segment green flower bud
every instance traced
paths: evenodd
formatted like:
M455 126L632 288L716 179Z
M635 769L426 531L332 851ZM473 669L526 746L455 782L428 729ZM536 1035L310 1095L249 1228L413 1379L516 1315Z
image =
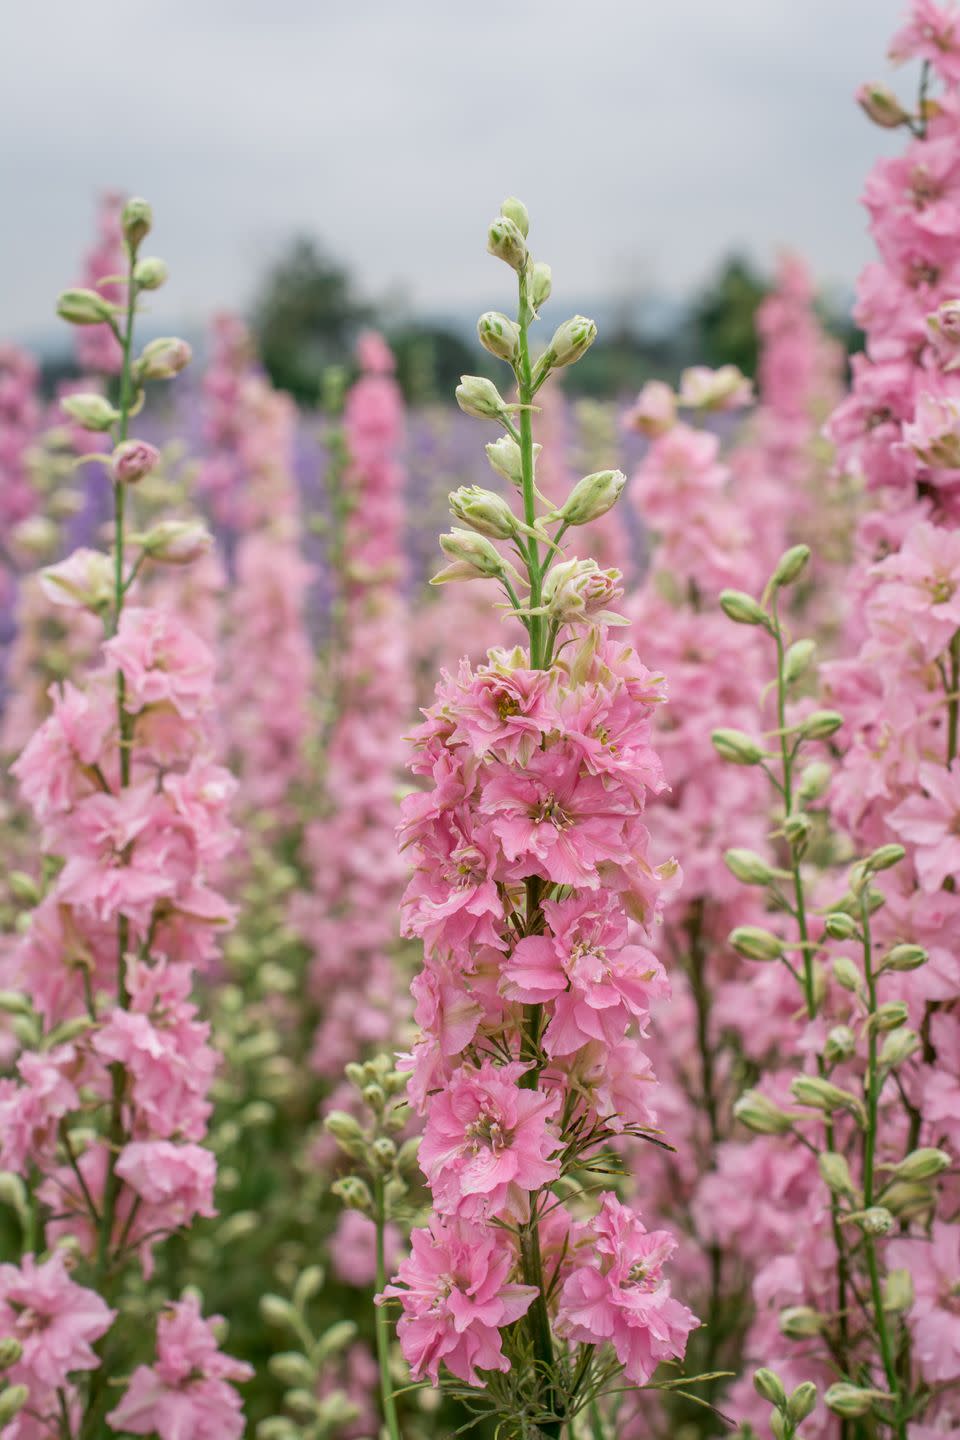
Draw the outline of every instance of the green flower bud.
M914 1290L911 1272L905 1268L889 1270L883 1288L883 1310L893 1313L903 1313L909 1310L914 1301Z
M856 1223L864 1233L874 1237L878 1237L888 1234L893 1227L895 1222L892 1213L885 1206L875 1205L863 1211L855 1217Z
M745 884L767 886L784 873L774 868L759 855L748 849L735 848L725 852L724 861L727 867L736 878Z
M727 588L720 594L720 605L727 617L737 623L764 627L768 632L771 628L770 617L762 605L747 593Z
M514 362L519 354L520 336L519 326L506 316L498 312L486 312L478 319L477 332L481 345L491 354L510 363Z
M796 853L801 854L806 849L812 829L812 822L806 814L799 812L786 817L783 827L784 834L791 847Z
M831 1064L836 1064L844 1061L852 1057L856 1050L856 1038L851 1028L845 1025L839 1025L831 1029L827 1036L824 1051L825 1059Z
M903 943L893 947L883 959L880 969L884 971L904 972L911 971L924 965L929 958L927 950L916 944Z
M369 1214L373 1208L373 1198L369 1188L359 1176L346 1176L334 1182L330 1189L336 1195L347 1208L356 1210Z
M859 992L862 987L862 978L859 970L852 958L845 956L837 956L832 963L832 970L834 977L844 990L853 993Z
M877 848L865 861L867 868L872 871L881 871L892 867L899 863L906 856L906 850L902 845L891 843Z
M790 548L781 556L771 578L771 583L778 588L790 585L798 578L808 563L811 553L809 547L801 544Z
M518 532L518 521L507 501L492 491L476 486L463 486L449 494L449 507L454 518L465 523L480 534L490 538L503 540L513 538Z
M874 1390L861 1388L845 1382L839 1382L829 1387L824 1396L825 1403L832 1412L845 1419L862 1417L869 1412L875 1399L883 1397L883 1393Z
M746 925L737 927L730 933L729 942L738 954L748 959L758 961L772 961L781 958L783 951L783 944L779 937L757 926Z
M320 1338L313 1352L314 1358L319 1366L332 1356L340 1352L354 1340L359 1329L353 1320L345 1320L331 1324Z
M815 1336L823 1330L824 1325L823 1318L813 1308L806 1306L785 1307L780 1313L778 1322L781 1333L791 1339L803 1339Z
M316 1414L318 1433L327 1435L355 1420L360 1413L357 1404L350 1399L346 1392L338 1390L325 1395L316 1406Z
M619 499L626 482L626 475L620 470L607 470L591 474L581 479L573 489L562 507L550 519L559 519L572 526L582 525L596 519L610 511Z
M0 1338L0 1370L5 1370L20 1360L23 1352L21 1343L13 1336Z
M489 539L475 532L454 528L452 531L439 537L440 547L453 563L432 578L430 584L440 584L455 580L465 580L481 578L497 578L505 574L504 560Z
M265 1321L274 1326L291 1328L296 1331L300 1323L300 1318L294 1306L286 1299L276 1294L268 1293L260 1297L260 1312Z
M531 268L529 283L529 292L530 302L535 312L548 300L552 291L552 276L551 267L543 262L536 262Z
M135 370L138 380L163 380L173 378L188 366L192 358L192 350L188 343L176 337L161 337L149 342L145 347L136 363Z
M762 747L748 735L738 730L723 728L712 731L711 740L721 758L736 764L751 765L761 763L766 753Z
M104 432L119 421L120 414L105 397L94 393L83 393L65 396L60 403L63 410L83 428L95 432Z
M455 397L460 408L463 412L476 418L498 419L506 413L506 404L493 383L482 377L463 375L455 391Z
M842 911L835 911L827 914L824 919L824 928L826 932L832 939L844 941L854 938L858 932L857 924L852 916Z
M933 1208L935 1200L934 1192L928 1184L917 1181L894 1180L891 1184L884 1188L881 1198L885 1207L902 1220L926 1217Z
M284 1396L284 1404L295 1415L305 1421L310 1421L317 1416L321 1403L311 1388L299 1386L287 1391Z
M881 1047L879 1057L880 1064L890 1069L894 1069L916 1053L921 1047L920 1039L916 1031L903 1027L887 1034Z
M297 1308L301 1310L322 1291L325 1280L325 1271L321 1265L314 1264L307 1267L298 1276L293 1289L293 1301Z
M298 1386L310 1387L316 1383L317 1376L314 1368L304 1354L297 1352L280 1352L271 1356L268 1362L268 1368L271 1374L287 1387Z
M529 234L529 216L524 203L515 197L508 197L502 204L500 208L500 215L512 221L525 240Z
M801 774L797 793L797 797L800 803L806 804L824 794L829 786L832 775L831 768L827 762L817 760L806 766Z
M813 658L816 651L816 642L811 639L800 639L788 648L784 660L784 679L787 684L792 684L801 676L808 667Z
M7 880L11 895L20 903L32 906L39 904L41 897L41 893L34 878L22 870L13 870L8 873Z
M94 325L112 321L115 308L97 292L90 289L75 288L63 291L58 298L56 312L59 317L74 325Z
M28 1401L30 1392L27 1386L23 1384L18 1384L6 1387L0 1395L0 1427L5 1427L18 1415Z
M861 107L871 121L882 128L897 128L909 123L911 117L901 104L895 94L888 87L877 84L868 83L862 85L857 89L855 97Z
M513 219L500 215L489 226L487 249L490 254L502 260L517 272L521 272L527 264L529 256L523 233Z
M412 1171L417 1165L421 1136L413 1136L404 1141L400 1147L397 1157L397 1168L402 1172Z
M903 1001L892 1001L881 1004L869 1018L867 1023L869 1027L881 1033L892 1031L901 1027L905 1024L909 1016L908 1006Z
M123 207L121 222L124 237L130 250L135 252L152 227L153 217L151 207L146 200L138 197L131 197Z
M583 356L593 343L597 335L597 328L594 321L581 315L575 315L561 324L555 331L545 353L538 362L535 380L554 368L562 368L577 362Z
M364 1103L371 1109L378 1112L383 1109L386 1099L386 1095L382 1087L377 1084L367 1084L361 1092Z
M359 1123L353 1115L341 1110L333 1110L324 1118L324 1129L334 1138L341 1149L354 1158L362 1158L366 1153L366 1139Z
M752 1131L760 1134L783 1135L791 1130L793 1117L757 1090L750 1089L744 1092L733 1105L734 1117Z
M816 1405L817 1397L817 1387L813 1382L807 1381L797 1386L790 1396L787 1403L787 1417L794 1426L801 1424L813 1411Z
M795 1077L791 1084L791 1093L798 1103L806 1107L817 1109L829 1114L839 1110L847 1110L863 1123L865 1119L863 1105L858 1097L820 1077L803 1075Z
M843 1155L833 1151L825 1151L818 1156L818 1166L822 1179L834 1194L855 1196L856 1191L847 1160Z
M371 1153L380 1167L386 1169L392 1168L397 1158L397 1148L393 1141L387 1136L378 1136L371 1145Z
M949 1168L952 1162L949 1154L940 1148L924 1147L913 1151L892 1169L892 1179L910 1182L924 1181L933 1178Z
M810 740L824 740L836 733L844 723L844 717L836 711L826 710L819 710L811 713L802 723L800 727L800 732L803 738Z
M190 564L212 549L213 537L202 521L181 521L169 520L158 522L145 533L130 537L135 543L139 543L149 558L157 563L179 565Z
M169 273L166 263L158 257L146 257L136 263L133 273L134 282L140 290L152 291L158 289L166 282Z
M485 448L489 462L495 471L519 489L523 483L521 456L520 448L510 436L504 435L494 442L488 443ZM533 448L535 461L543 447L536 443Z
M759 1395L773 1405L779 1408L786 1406L786 1394L781 1381L774 1371L765 1367L755 1371L753 1378L754 1387Z

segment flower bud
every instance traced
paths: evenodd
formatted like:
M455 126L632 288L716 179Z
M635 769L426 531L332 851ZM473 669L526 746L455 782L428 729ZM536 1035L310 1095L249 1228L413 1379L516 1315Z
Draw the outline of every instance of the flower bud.
M891 843L878 847L866 860L866 866L873 872L883 871L894 866L904 859L906 851L902 845Z
M800 781L797 792L797 797L800 803L806 804L822 795L829 786L832 774L831 768L827 762L818 760L812 762L805 767L800 777Z
M852 916L843 911L835 911L827 914L824 919L824 928L827 934L833 939L843 941L849 940L855 937L858 931L856 922Z
M838 731L844 723L844 717L836 711L826 710L818 710L811 713L802 723L800 727L800 732L803 738L811 740L823 740L828 738Z
M173 378L188 366L192 358L192 350L188 343L176 337L162 337L148 342L136 363L135 369L138 380L161 380Z
M454 394L460 408L463 412L476 418L487 418L498 419L506 413L506 405L495 385L490 381L481 377L464 375Z
M438 584L460 579L497 578L505 573L504 561L489 539L475 532L454 528L451 532L439 536L439 543L442 550L454 562L432 578L430 584Z
M800 1425L815 1409L817 1398L817 1387L813 1382L807 1381L798 1385L788 1398L787 1407L787 1417L794 1426Z
M914 1288L910 1271L905 1268L891 1269L887 1274L883 1289L883 1309L888 1312L903 1313L911 1308L914 1298Z
M530 303L536 313L547 300L552 292L552 274L551 267L544 262L535 262L531 270L529 284L529 293Z
M515 197L508 197L502 204L500 208L500 214L515 225L525 240L528 235L529 231L529 215L524 203Z
M322 1292L325 1281L325 1272L321 1265L314 1264L308 1266L301 1272L296 1281L293 1292L293 1299L296 1306L301 1309Z
M748 765L758 764L764 759L765 751L757 742L743 732L731 729L719 729L712 732L711 740L720 757L733 763Z
M749 595L741 591L726 589L720 593L720 605L727 617L737 623L762 626L769 631L771 627L770 618L763 606Z
M816 642L811 639L800 639L790 646L786 653L784 661L784 679L786 684L792 684L801 676L808 667L816 651Z
M623 594L621 573L615 569L601 570L595 559L581 560L575 558L555 565L547 575L542 594L545 610L555 622L565 624L617 625L626 623L624 617L605 607L616 602Z
M888 1034L885 1038L880 1050L879 1063L889 1069L894 1069L918 1052L920 1048L920 1037L914 1030L903 1027Z
M477 332L481 345L491 354L510 363L515 361L519 353L520 333L518 325L500 312L485 312L477 321Z
M779 1408L786 1405L786 1394L783 1386L779 1378L773 1371L765 1367L755 1371L753 1378L754 1387L759 1395L773 1405Z
M779 588L792 584L800 575L808 563L811 552L809 546L801 544L788 549L780 558L771 577L771 584Z
M403 1142L397 1154L397 1168L402 1172L412 1171L418 1163L418 1157L421 1140L421 1136L412 1136Z
M636 401L624 418L625 427L638 431L650 438L656 438L668 432L676 422L677 414L676 396L670 386L660 380L650 380L643 386Z
M588 475L579 481L573 489L564 504L551 518L559 519L572 526L582 525L596 519L609 512L618 501L626 483L626 476L621 470L606 470Z
M885 1398L884 1392L858 1387L845 1382L838 1382L827 1389L824 1399L828 1408L843 1419L858 1418L867 1414L873 1405L874 1400Z
M121 442L115 449L110 459L110 475L116 483L135 484L154 469L159 462L160 456L159 451L152 445L144 441L132 439Z
M270 1324L278 1326L289 1326L295 1329L299 1322L299 1317L295 1308L288 1300L276 1294L268 1293L261 1297L259 1303L261 1315Z
M0 1428L5 1427L18 1415L28 1401L30 1392L27 1386L23 1384L17 1384L6 1387L0 1395Z
M40 573L40 585L47 598L56 604L85 609L100 613L112 604L114 589L114 578L111 557L103 552L80 548L58 564L44 568Z
M695 366L682 371L678 400L682 406L707 411L724 411L751 404L753 397L753 385L734 364L726 364L714 370L704 366Z
M20 1360L23 1352L21 1342L14 1337L8 1336L0 1339L0 1370L5 1370Z
M366 1141L361 1127L354 1116L342 1110L333 1110L324 1118L324 1128L347 1154L355 1158L362 1158L366 1152Z
M757 961L772 961L781 958L783 951L783 944L780 938L768 931L757 926L745 925L734 928L729 937L729 944L744 958Z
M801 812L787 816L783 825L783 833L794 852L801 853L806 849L812 829L812 822L806 814Z
M131 197L123 207L121 222L124 237L130 250L134 253L152 228L153 215L151 207L143 198Z
M876 1205L868 1208L855 1217L856 1223L864 1233L873 1237L878 1237L888 1234L893 1227L895 1222L892 1213L884 1206Z
M855 99L872 122L883 128L897 128L909 122L910 116L900 103L896 96L888 87L878 84L864 83L855 91Z
M725 852L724 861L731 873L744 884L767 886L784 873L774 868L759 855L748 849L734 848Z
M927 950L917 944L903 943L893 947L883 959L880 969L884 971L903 972L911 971L924 965L929 958Z
M529 256L523 233L513 219L500 215L489 226L487 249L490 254L502 260L517 272L521 272L526 266Z
M346 1208L358 1210L363 1213L370 1214L373 1208L373 1198L369 1188L362 1178L355 1175L339 1178L331 1187L332 1192L339 1198Z
M798 1103L806 1107L817 1109L829 1114L841 1109L849 1111L860 1120L865 1119L862 1101L855 1095L818 1076L796 1076L791 1083L791 1093Z
M298 1352L280 1352L271 1356L268 1362L268 1368L271 1374L287 1387L296 1386L313 1386L317 1380L314 1368L303 1354Z
M793 1117L787 1112L766 1097L762 1092L751 1089L744 1092L734 1104L733 1111L735 1118L755 1133L777 1135L787 1134L791 1129Z
M862 987L862 979L860 971L853 960L846 956L839 956L834 959L832 967L833 975L838 984L845 990L852 993L858 993Z
M787 1338L794 1339L810 1338L822 1332L824 1324L823 1319L816 1310L808 1306L785 1307L780 1313L778 1322L780 1330Z
M146 554L157 563L184 565L191 563L209 551L213 544L213 537L201 521L180 521L168 520L157 522L149 531L131 538L141 545Z
M83 428L95 432L104 432L119 421L120 414L105 397L94 393L81 393L67 396L60 401L61 408L77 423Z
M151 291L158 289L166 282L169 273L166 263L158 257L146 257L136 263L133 273L134 282L140 290Z
M911 1182L925 1181L938 1175L951 1166L951 1156L940 1148L924 1147L913 1151L893 1169L892 1178L896 1180Z
M904 1025L910 1016L906 1003L901 1001L890 1001L880 1005L868 1019L868 1025L879 1033L883 1033L898 1029Z
M839 1025L830 1030L826 1039L824 1053L825 1059L831 1064L840 1063L852 1057L856 1049L856 1038L851 1028L845 1025Z
M882 1196L884 1206L902 1220L925 1217L932 1211L935 1201L934 1191L927 1183L915 1181L910 1182L897 1180L884 1189Z
M351 1320L344 1320L331 1324L321 1337L313 1352L313 1356L319 1365L334 1355L338 1354L356 1338L358 1328L355 1322Z
M59 317L74 325L94 325L112 321L115 308L97 292L90 289L75 288L63 291L58 298L56 312Z
M477 486L464 486L449 494L449 505L454 518L463 522L482 535L495 539L510 539L518 533L518 521L507 501L495 493Z
M824 1182L833 1193L841 1195L854 1195L856 1192L847 1160L842 1154L832 1151L825 1151L818 1156L818 1169Z
M519 489L523 482L521 454L519 446L509 435L503 435L497 441L488 443L485 448L489 462L495 471ZM542 445L534 444L533 449L534 463L542 448Z
M393 1167L397 1157L397 1148L393 1141L387 1136L378 1136L371 1145L371 1153L381 1169L389 1169Z
M537 364L537 376L545 375L551 368L561 368L577 362L596 340L597 328L594 321L579 315L575 315L561 324L555 331L545 353Z
M7 881L11 894L15 900L22 904L33 906L39 904L41 897L41 892L34 878L21 869L8 872Z

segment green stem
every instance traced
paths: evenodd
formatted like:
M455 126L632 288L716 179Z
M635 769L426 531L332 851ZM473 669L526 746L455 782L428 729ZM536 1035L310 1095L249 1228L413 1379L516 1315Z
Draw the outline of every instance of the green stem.
M385 1306L376 1306L376 1339L383 1413L390 1440L402 1440L389 1366L390 1322ZM382 1175L374 1177L374 1217L376 1229L376 1282L378 1295L386 1287L384 1185Z
M516 371L520 404L520 438L523 516L525 524L532 527L537 523L531 403L533 395L532 374L529 347L529 326L532 314L528 294L528 278L525 267L519 274L519 356ZM526 540L527 564L530 588L530 608L536 608L541 604L542 578L539 544L533 535ZM529 624L531 669L545 668L546 662L543 650L544 616L530 616Z
M948 716L946 766L950 768L958 753L958 735L960 735L960 629L952 637L949 649L950 663L949 688L947 698L947 712Z
M872 960L871 922L866 886L860 898L860 913L863 942L864 971L870 1020L868 1024L867 1123L864 1139L863 1172L864 1208L869 1209L875 1202L875 1161L881 1081L879 1076L877 1030L872 1021L877 1009L877 992ZM895 1397L893 1427L900 1440L906 1440L907 1430L899 1393L895 1354L884 1305L874 1236L864 1233L864 1242L876 1329L885 1376L890 1393Z

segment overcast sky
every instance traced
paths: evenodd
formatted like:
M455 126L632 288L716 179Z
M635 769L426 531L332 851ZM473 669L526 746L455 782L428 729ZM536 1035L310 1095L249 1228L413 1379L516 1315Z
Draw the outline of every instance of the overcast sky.
M824 284L848 285L871 252L857 198L872 159L901 142L868 124L851 99L861 79L893 79L884 55L903 0L351 0L85 0L4 0L0 54L0 337L42 332L56 291L78 277L79 257L90 242L95 191L113 185L148 197L158 217L152 248L169 261L174 277L159 309L195 322L215 307L244 306L264 265L295 231L313 233L350 264L368 295L398 290L427 312L505 303L509 280L484 253L485 225L506 193L520 194L533 214L533 251L553 264L556 295L615 297L653 288L681 295L733 247L745 248L765 266L787 241L809 258ZM909 70L897 79L905 95L916 81Z

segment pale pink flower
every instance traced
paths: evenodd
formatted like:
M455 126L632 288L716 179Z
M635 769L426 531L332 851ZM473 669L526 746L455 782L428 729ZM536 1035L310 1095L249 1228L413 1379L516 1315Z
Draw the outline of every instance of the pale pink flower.
M217 1162L211 1151L197 1144L175 1144L167 1140L131 1141L125 1145L116 1162L115 1172L143 1202L155 1210L166 1228L172 1230L189 1224L197 1215L210 1219L217 1214L213 1201Z
M501 1348L500 1330L522 1317L538 1294L535 1287L510 1282L509 1277L516 1264L507 1232L434 1215L428 1229L414 1229L411 1238L412 1254L399 1265L395 1281L376 1300L399 1299L404 1310L397 1327L401 1348L415 1378L426 1375L437 1385L441 1362L456 1377L475 1387L484 1384L477 1371L509 1371L510 1365Z
M108 662L120 670L126 682L125 706L132 713L154 706L169 706L184 720L195 720L209 705L214 669L214 659L207 645L169 612L128 606L122 612L116 635L104 644L103 653Z
M880 582L868 601L871 624L877 624L882 639L889 633L894 641L919 642L927 659L934 659L944 650L960 626L960 532L922 522L910 529L899 552L881 561L872 572Z
M906 1318L914 1341L916 1358L925 1380L932 1384L954 1381L960 1370L960 1320L956 1313L956 1297L960 1279L960 1228L941 1220L934 1220L930 1239L915 1237L893 1240L886 1246L887 1268L903 1268L910 1271L916 1299Z
M221 1352L212 1327L221 1317L202 1318L198 1300L192 1296L173 1304L159 1318L157 1328L157 1359L152 1366L137 1366L122 1401L106 1416L111 1428L137 1435L158 1435L161 1440L240 1440L245 1428L240 1397L231 1383L251 1379L252 1367Z
M960 761L954 761L949 770L933 764L922 764L919 768L919 782L926 793L909 795L888 817L890 826L898 836L915 847L915 863L922 888L931 893L939 889L948 877L960 877Z
M888 55L896 64L911 59L927 60L946 83L953 85L960 83L960 15L953 4L938 4L933 0L912 0L909 21L893 36Z
M108 1331L116 1314L94 1291L73 1282L68 1273L65 1252L56 1250L49 1260L38 1264L30 1253L24 1256L19 1267L12 1264L0 1264L0 1334L18 1339L23 1348L21 1359L5 1373L11 1383L24 1383L41 1394L65 1385L71 1373L96 1369L100 1363L91 1345Z

